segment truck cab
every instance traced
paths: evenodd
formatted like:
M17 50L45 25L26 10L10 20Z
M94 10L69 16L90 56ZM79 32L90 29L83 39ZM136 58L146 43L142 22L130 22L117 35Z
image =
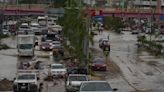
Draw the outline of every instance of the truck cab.
M39 78L36 73L18 73L15 79L13 84L13 88L14 92L25 92L23 91L32 92L40 92L41 90L42 83L40 83Z

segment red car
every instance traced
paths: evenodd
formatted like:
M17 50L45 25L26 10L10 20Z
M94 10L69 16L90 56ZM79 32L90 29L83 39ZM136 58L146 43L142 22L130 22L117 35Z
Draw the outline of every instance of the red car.
M94 60L93 61L91 65L91 69L94 70L102 71L106 71L107 67L104 59L102 58L97 58Z
M40 50L49 51L53 49L52 45L48 42L42 42L40 46Z

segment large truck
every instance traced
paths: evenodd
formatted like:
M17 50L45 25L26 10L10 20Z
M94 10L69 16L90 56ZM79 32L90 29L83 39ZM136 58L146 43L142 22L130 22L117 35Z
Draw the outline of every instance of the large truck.
M21 34L19 35L18 33L17 38L17 42L18 56L34 56L34 52L35 42L35 35L33 34Z

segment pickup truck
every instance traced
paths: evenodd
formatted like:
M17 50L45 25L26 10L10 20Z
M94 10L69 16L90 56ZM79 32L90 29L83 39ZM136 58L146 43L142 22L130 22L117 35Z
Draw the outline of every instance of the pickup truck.
M23 92L25 91L32 92L30 91L35 92L41 92L42 87L42 83L40 81L39 76L38 78L36 73L29 73L25 72L27 73L18 73L15 79L13 84L13 88L14 92Z

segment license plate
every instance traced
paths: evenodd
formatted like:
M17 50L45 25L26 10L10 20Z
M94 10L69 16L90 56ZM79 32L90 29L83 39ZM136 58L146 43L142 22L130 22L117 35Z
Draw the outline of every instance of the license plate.
M27 87L23 86L20 88L24 89Z

